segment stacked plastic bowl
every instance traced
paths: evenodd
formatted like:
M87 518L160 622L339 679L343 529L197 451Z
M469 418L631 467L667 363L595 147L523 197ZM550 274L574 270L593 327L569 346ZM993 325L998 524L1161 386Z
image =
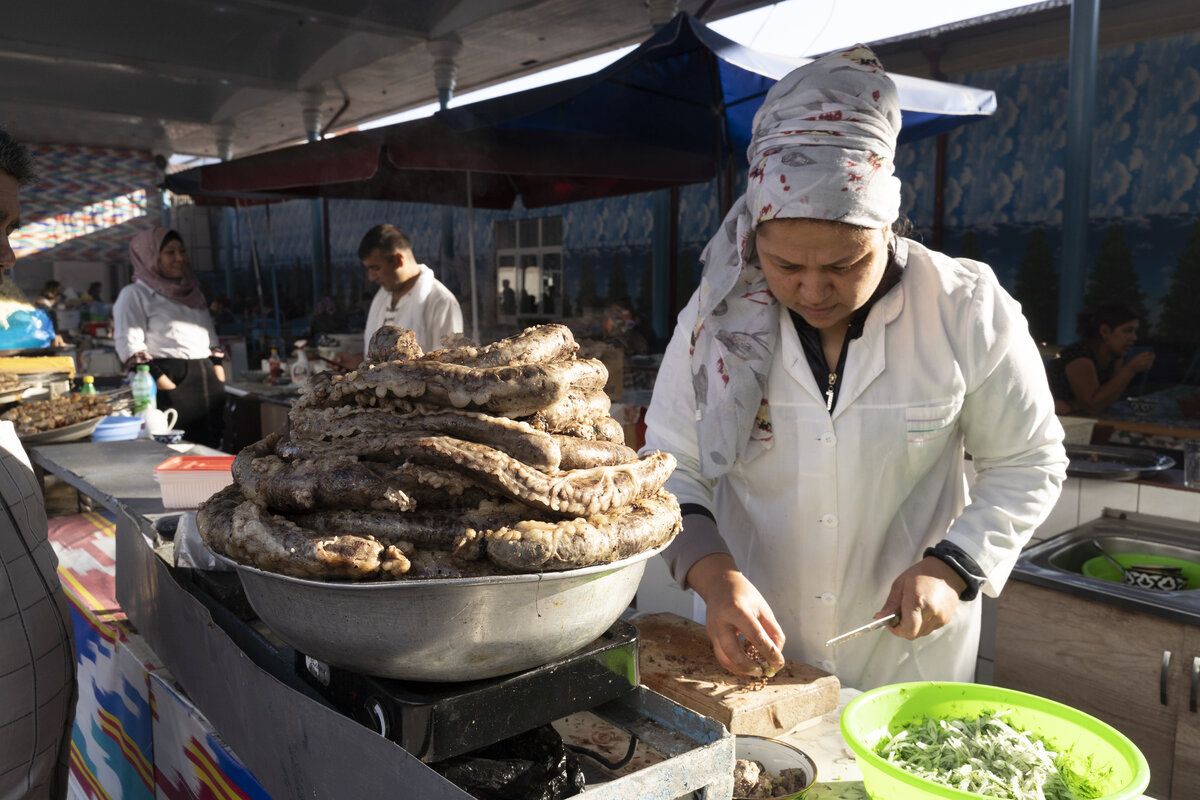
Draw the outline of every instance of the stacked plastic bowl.
M91 441L96 442L103 442L133 440L140 436L144 421L139 417L112 415L101 420L91 435Z

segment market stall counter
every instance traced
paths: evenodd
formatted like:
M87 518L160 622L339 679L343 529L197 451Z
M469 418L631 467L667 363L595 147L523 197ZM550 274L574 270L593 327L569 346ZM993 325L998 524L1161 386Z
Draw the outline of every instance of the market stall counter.
M57 476L116 515L116 595L123 612L197 710L270 796L344 798L381 796L400 785L413 797L466 800L472 796L380 732L369 718L356 718L338 707L311 680L309 661L223 604L213 586L231 575L174 566L173 542L161 536L156 523L170 516L153 477L155 467L181 450L145 439L122 442L57 444L31 448L30 457L38 469ZM584 800L681 797L691 792L709 800L732 796L733 738L722 726L636 684L626 693L587 712L669 755L664 761L596 785L578 796Z

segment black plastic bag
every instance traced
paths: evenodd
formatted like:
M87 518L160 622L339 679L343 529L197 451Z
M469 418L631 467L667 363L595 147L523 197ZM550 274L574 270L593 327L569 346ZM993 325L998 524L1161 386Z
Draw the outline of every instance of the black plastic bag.
M447 779L479 800L562 800L580 793L585 785L583 772L577 757L566 748L560 735L548 724L464 755L428 765Z

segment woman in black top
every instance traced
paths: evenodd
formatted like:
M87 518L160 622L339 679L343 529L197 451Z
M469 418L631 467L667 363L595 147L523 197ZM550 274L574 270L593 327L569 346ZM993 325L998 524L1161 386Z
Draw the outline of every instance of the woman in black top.
M1095 311L1080 313L1077 330L1083 339L1064 348L1047 367L1049 383L1056 402L1056 412L1060 414L1080 413L1099 415L1120 398L1135 375L1150 369L1154 361L1153 352L1142 352L1126 360L1127 355L1137 340L1139 322L1133 310L1121 304L1109 304Z

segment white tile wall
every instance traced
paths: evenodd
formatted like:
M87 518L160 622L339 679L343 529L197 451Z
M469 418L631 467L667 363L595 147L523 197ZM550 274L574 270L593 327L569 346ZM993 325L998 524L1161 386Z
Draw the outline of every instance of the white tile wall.
M1139 487L1137 483L1097 479L1080 479L1079 513L1076 525L1101 517L1104 508L1138 511Z
M1194 522L1200 522L1200 491L1195 491L1158 486L1140 485L1137 510L1142 513L1168 517Z

